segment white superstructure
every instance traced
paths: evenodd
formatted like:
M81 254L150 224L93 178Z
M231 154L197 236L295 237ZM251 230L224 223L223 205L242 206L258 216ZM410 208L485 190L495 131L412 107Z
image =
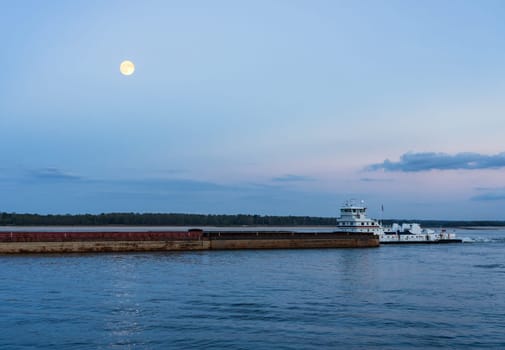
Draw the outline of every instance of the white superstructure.
M461 242L461 240L457 239L455 233L448 232L444 229L437 231L429 229L424 229L417 223L407 223L399 224L395 223L390 227L385 227L383 234L379 236L380 243L434 243L457 242Z
M424 229L417 223L407 223L399 224L395 223L390 227L383 227L379 221L366 217L366 211L367 209L363 201L351 200L347 200L340 209L340 216L336 221L338 231L354 233L373 233L379 236L380 243L388 244L397 243L440 243L461 242L454 233L450 233L443 229L437 232L430 229Z
M383 230L379 222L366 216L366 208L363 201L358 202L357 200L347 200L340 210L340 217L337 218L337 228L339 231L359 233L366 232L372 233L379 235L383 233Z

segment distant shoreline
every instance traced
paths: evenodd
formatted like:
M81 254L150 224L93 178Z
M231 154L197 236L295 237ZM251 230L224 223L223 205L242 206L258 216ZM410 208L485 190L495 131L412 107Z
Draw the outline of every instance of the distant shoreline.
M225 226L203 225L0 225L0 232L39 231L67 232L104 231L116 231L120 232L129 231L133 232L154 231L162 231L199 229L219 231L241 230L242 231L252 231L256 230L261 231L272 230L285 231L289 230L296 231L317 231L332 232L338 228L334 225L233 225ZM445 225L426 225L420 221L414 221L419 223L426 228L437 229L444 228L449 229L472 230L497 230L505 228L505 225L485 226ZM397 221L400 222L408 222L406 221Z
M501 229L505 227L505 225L499 225L495 226L459 226L451 227L456 229L475 230L492 230Z
M142 226L146 227L155 226L202 226L225 227L315 227L336 227L336 217L290 216L279 216L244 214L225 215L217 214L193 214L171 213L114 213L92 214L68 214L48 215L0 212L0 227L5 226L83 226L95 227L100 226L127 226L131 227ZM406 219L382 219L383 224L387 226L393 223L418 223L425 227L460 228L475 228L482 229L486 227L505 227L505 221L491 220L428 220Z

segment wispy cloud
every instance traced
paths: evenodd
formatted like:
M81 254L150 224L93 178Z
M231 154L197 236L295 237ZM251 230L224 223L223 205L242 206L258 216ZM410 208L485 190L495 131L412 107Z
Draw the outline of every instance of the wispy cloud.
M96 189L102 192L112 192L116 191L120 192L153 193L166 193L211 192L215 191L224 192L230 192L243 190L249 188L258 187L255 185L244 185L224 184L208 181L204 181L187 178L139 177L125 178L101 178L85 177L81 175L55 167L46 167L35 169L26 170L10 169L9 178L6 178L21 184L42 185L49 183L76 186L86 186L87 189Z
M80 176L69 173L57 168L53 167L49 167L47 168L37 169L29 171L29 174L32 179L41 180L60 180L64 181L75 180L79 180L83 178Z
M314 179L310 177L301 175L287 174L285 175L273 178L272 180L276 182L296 182L313 181Z
M365 182L389 182L393 181L393 179L387 178L375 178L363 177L365 178L360 178L360 181Z
M416 172L434 170L448 170L465 169L469 170L482 169L493 169L505 167L505 152L494 155L487 155L476 153L458 153L453 155L445 153L425 152L427 153L413 153L409 152L402 155L399 161L395 162L387 159L380 163L370 165L365 168L370 171L381 170L396 172Z
M478 201L505 201L505 193L484 193L475 196L471 198L471 200Z
M11 211L23 211L47 213L121 212L153 212L224 213L250 213L288 215L319 214L321 207L307 208L305 200L308 193L290 188L286 182L269 182L260 184L246 183L224 183L186 178L96 178L80 176L55 168L45 168L29 171L23 169L18 173L23 176L13 177L11 183L0 181L3 190L7 190L16 201L11 200L8 204ZM323 212L332 206L333 195L311 194L312 200L316 197L324 201ZM13 196L13 188L17 188L17 197ZM302 178L296 177L297 181L305 181ZM12 182L21 186L11 186ZM0 205L4 205L0 197Z
M481 193L475 196L471 197L471 200L478 201L500 201L505 200L505 188L503 187L494 188L482 187L477 187L476 190Z
M222 185L217 183L211 182L188 179L135 179L121 180L106 179L102 180L97 180L96 183L102 183L108 186L116 185L120 188L135 188L139 190L153 192L201 192L224 191L232 191L237 190L237 187L230 185Z

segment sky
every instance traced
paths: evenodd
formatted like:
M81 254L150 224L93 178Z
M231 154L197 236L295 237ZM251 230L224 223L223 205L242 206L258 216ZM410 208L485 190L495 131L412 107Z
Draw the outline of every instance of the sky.
M342 202L353 197L366 202L372 217L427 219L505 220L505 1L467 1L318 1L257 0L253 1L93 1L4 1L0 2L0 212L43 213L161 212L184 213L336 216ZM135 74L122 76L118 65L125 59L135 62Z

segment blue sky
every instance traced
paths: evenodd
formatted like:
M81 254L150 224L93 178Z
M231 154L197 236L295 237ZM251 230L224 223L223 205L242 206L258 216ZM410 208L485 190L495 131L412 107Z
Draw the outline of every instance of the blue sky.
M505 3L501 1L54 1L17 1L0 2L0 147L0 211L48 213L155 212L228 213L335 216L340 203L349 198L364 199L377 217L382 203L385 217L449 219L505 219L505 44ZM127 58L137 65L133 76L121 76L118 65Z

